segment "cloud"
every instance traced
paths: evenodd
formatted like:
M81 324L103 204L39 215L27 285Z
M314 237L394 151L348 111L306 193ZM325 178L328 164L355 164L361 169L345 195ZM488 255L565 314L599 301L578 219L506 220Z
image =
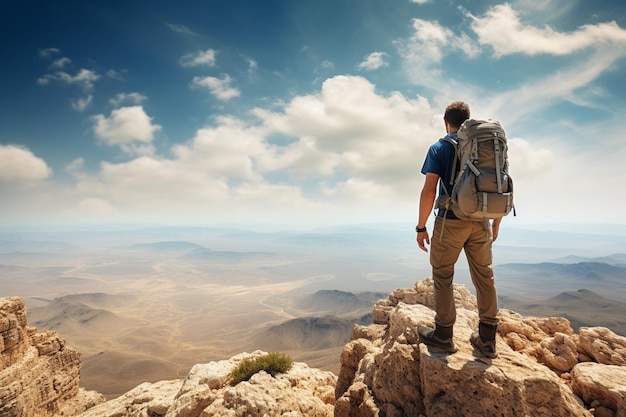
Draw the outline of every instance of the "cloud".
M366 70L370 71L389 66L389 63L384 60L388 55L384 52L374 52L366 57L364 61L358 64L357 68L360 70Z
M327 191L345 182L344 189L347 185L373 183L392 190L395 196L400 196L415 187L415 182L419 180L417 167L423 161L416 161L416 155L423 155L429 145L437 138L438 132L431 127L430 121L435 112L424 98L408 99L399 93L393 93L387 97L377 94L373 84L361 77L337 76L325 81L319 94L297 97L287 104L283 112L270 112L260 109L255 109L255 114L262 119L265 127L271 131L298 139L277 152L278 157L265 163L275 164L274 169L286 168L298 175L324 179Z
M431 1L432 0L409 0L413 3L416 3L422 5L420 4L425 4Z
M65 67L71 63L71 61L69 58L63 57L53 62L51 66L53 68L58 68L60 69Z
M328 60L324 60L318 65L316 67L313 72L317 74L327 72L335 68L335 64L332 62Z
M45 48L39 50L39 54L40 58L47 59L51 58L52 56L60 53L61 51L57 48Z
M119 70L121 71L111 69L106 71L106 76L109 78L116 80L125 80L126 76L127 70Z
M252 58L245 58L248 63L248 75L249 79L252 79L256 78L257 73L258 69L258 63Z
M240 120L230 117L220 117L216 119L218 125L214 127L206 127L198 130L192 142L188 144L175 146L172 150L177 159L177 164L204 172L210 176L226 183L243 181L260 182L263 178L257 171L258 167L256 160L263 157L269 152L268 147L264 142L263 133L256 128L248 126Z
M142 148L123 147L126 145L135 145L142 146L136 142L148 144L154 139L154 133L161 130L161 126L153 124L151 119L145 112L142 106L132 106L130 107L123 107L112 111L109 117L102 115L96 115L91 118L94 124L94 131L97 137L105 143L109 145L121 145L125 150L132 151L142 150Z
M167 23L166 26L168 26L172 31L183 34L191 36L198 36L198 34L186 26L185 25L173 24Z
M383 207L399 210L403 204L413 207L422 176L419 171L426 148L437 139L439 132L429 125L435 112L424 98L408 99L398 92L383 96L377 93L373 84L361 77L339 76L327 80L319 93L296 97L277 111L255 108L256 121L245 121L235 117L215 116L212 125L199 129L191 141L173 146L167 156L141 155L123 163L103 162L97 174L88 174L82 171L82 160L75 161L68 169L78 181L78 193L85 198L97 198L109 202L122 213L134 213L144 221L148 215L170 216L174 213L188 221L192 219L281 220L303 216L311 222L325 220L319 217L333 207L351 221L362 218ZM105 122L103 126L118 125L119 116L113 112L110 117L99 116L94 122ZM278 144L271 139L277 135L288 139Z
M94 82L100 79L100 75L93 71L82 68L75 75L71 75L63 71L58 71L53 74L47 74L38 79L38 84L45 85L52 81L58 81L67 85L75 85L81 88L82 90L87 92L93 90Z
M235 97L240 97L240 91L236 88L230 86L232 80L230 76L225 73L222 78L218 78L210 76L203 77L195 76L192 81L192 86L208 89L218 100L227 101Z
M82 112L90 105L93 99L93 95L90 94L82 98L72 101L72 108L77 111Z
M53 173L44 160L36 156L29 150L25 148L13 145L0 145L0 181L5 182L27 182L44 180Z
M122 104L127 103L134 104L138 105L147 100L147 97L139 93L135 92L129 93L118 93L115 98L110 99L109 102L112 105L116 107L120 106Z
M511 166L511 175L514 179L519 178L529 178L543 175L552 168L553 159L553 155L551 151L542 147L533 147L530 142L520 138L511 138L508 142L509 149L508 153Z
M180 64L185 67L208 66L213 68L216 64L216 57L217 51L212 49L208 49L205 51L198 51L194 53L190 53L185 55L180 58Z
M602 45L613 44L626 45L626 31L618 26L616 22L612 22L581 26L578 30L567 33L561 33L548 26L540 28L522 24L517 13L510 4L502 4L491 7L483 17L478 18L470 15L473 20L471 27L478 36L478 41L483 45L488 45L492 47L496 56L500 56L518 53L529 55L545 54L556 55L568 55L578 51L592 47L596 48Z
M407 73L412 82L421 85L433 86L442 83L442 73L439 65L446 55L461 52L470 58L478 57L480 50L477 44L466 34L455 35L451 29L442 26L436 21L431 21L414 18L412 22L414 32L408 40L398 40L394 42L402 58Z
M590 58L574 64L570 67L547 75L542 78L538 77L533 79L531 83L523 84L522 86L493 94L483 93L483 100L486 112L492 114L507 114L511 108L516 109L514 116L516 120L521 120L546 108L558 102L569 101L584 104L581 100L577 99L575 93L591 85L597 78L611 67L620 56L612 49L601 49L593 54ZM589 107L592 103L584 103Z

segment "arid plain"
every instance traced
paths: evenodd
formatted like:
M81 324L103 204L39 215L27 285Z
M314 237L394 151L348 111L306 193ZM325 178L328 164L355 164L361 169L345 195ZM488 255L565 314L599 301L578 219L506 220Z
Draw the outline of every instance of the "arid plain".
M108 227L42 231L0 230L0 296L22 296L27 302L29 326L55 330L83 355L82 386L99 391L111 399L144 381L183 378L194 364L224 359L241 352L259 349L284 351L312 366L338 372L340 352L354 323L367 321L373 303L394 289L412 286L414 282L429 276L428 256L417 252L413 234L401 225L368 225L300 232L265 232L232 228L168 227ZM503 303L537 315L555 312L535 300L585 288L594 293L578 293L575 302L561 297L565 311L569 302L579 313L587 298L595 320L613 322L619 334L624 315L624 262L619 254L601 263L581 255L606 256L626 248L624 235L612 233L588 246L578 248L559 232L538 235L525 232L510 232L494 255L506 264L497 280ZM538 263L573 255L578 257L559 263L563 268L537 267ZM595 266L577 277L573 261ZM457 281L470 286L465 267L460 265Z

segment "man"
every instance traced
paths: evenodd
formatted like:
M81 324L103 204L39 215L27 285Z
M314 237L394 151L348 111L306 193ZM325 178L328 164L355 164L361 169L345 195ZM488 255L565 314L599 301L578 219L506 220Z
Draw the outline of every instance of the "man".
M458 219L452 211L439 207L433 230L432 241L426 228L427 220L434 207L438 187L446 187L450 196L452 189L450 182L453 165L457 164L454 146L447 141L439 141L430 147L421 171L426 177L420 197L418 223L416 228L418 245L423 251L428 252L426 245L431 245L430 258L434 283L435 307L435 328L420 327L418 331L421 342L452 353L457 351L453 338L453 327L456 317L453 289L454 266L463 248L468 261L471 278L476 290L479 319L479 329L470 338L472 345L486 357L493 358L497 356L495 342L498 320L496 316L498 311L495 285L492 267L492 243L497 238L501 219L481 221ZM457 101L449 105L445 110L444 119L447 137L456 140L458 131L462 123L471 116L468 104ZM440 188L440 195L444 194Z

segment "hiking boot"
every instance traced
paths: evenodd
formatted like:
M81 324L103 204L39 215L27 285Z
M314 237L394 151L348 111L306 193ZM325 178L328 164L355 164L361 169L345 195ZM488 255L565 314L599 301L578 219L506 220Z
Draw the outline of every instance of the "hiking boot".
M497 326L479 322L479 327L478 332L474 332L471 336L470 339L471 344L484 356L492 359L497 357L495 337L496 339Z
M449 353L453 353L458 350L453 341L453 327L444 327L436 325L435 329L420 326L418 329L419 341L429 346L441 349Z

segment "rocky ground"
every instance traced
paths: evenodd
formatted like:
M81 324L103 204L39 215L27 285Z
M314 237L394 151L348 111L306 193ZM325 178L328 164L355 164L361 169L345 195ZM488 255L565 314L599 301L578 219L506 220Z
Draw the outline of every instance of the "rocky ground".
M508 417L572 416L626 417L626 338L601 327L582 328L575 334L566 318L526 317L509 310L501 310L497 341L499 356L494 359L482 358L470 345L469 336L477 327L476 301L465 286L455 285L458 318L455 327L455 342L460 351L450 355L419 344L416 329L421 325L432 326L434 322L432 280L426 279L407 289L398 289L375 305L373 311L374 325L354 327L352 337L343 350L339 376L296 362L290 371L274 377L262 371L249 380L232 386L229 374L240 361L260 355L265 352L242 353L227 360L195 365L184 379L142 384L118 398L106 402L102 395L79 388L80 355L54 332L40 332L27 326L23 300L15 297L0 299L0 417L56 416L115 417L135 416L202 417L284 416L387 417L503 416Z

